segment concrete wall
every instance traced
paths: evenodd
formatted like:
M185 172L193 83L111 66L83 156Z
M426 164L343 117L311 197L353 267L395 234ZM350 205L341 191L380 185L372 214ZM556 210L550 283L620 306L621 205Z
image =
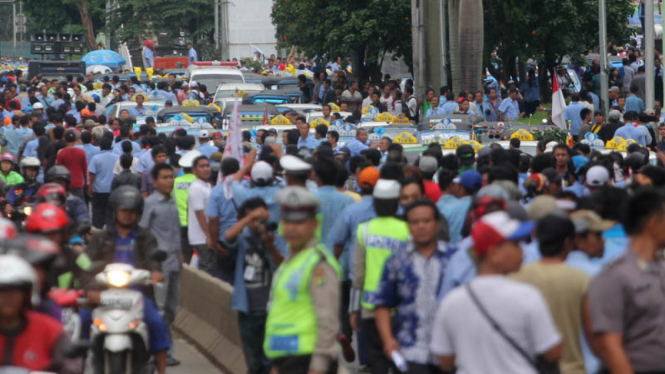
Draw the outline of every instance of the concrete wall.
M229 56L239 58L251 57L254 55L250 44L252 44L259 48L268 56L276 52L276 47L275 28L272 23L271 14L273 0L228 0L226 7L226 27Z
M181 275L181 285L178 310L173 326L175 330L191 343L215 365L226 373L235 374L243 374L248 373L243 353L236 312L231 310L232 286L197 269L185 265Z

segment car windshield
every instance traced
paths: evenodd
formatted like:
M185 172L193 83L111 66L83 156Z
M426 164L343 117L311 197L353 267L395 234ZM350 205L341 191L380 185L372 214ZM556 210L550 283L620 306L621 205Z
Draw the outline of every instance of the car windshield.
M197 83L205 85L208 90L215 88L220 84L225 83L243 82L241 75L229 74L197 74L192 77L192 80L197 82Z
M187 113L194 121L195 123L199 118L203 118L207 123L212 123L211 117L207 114L203 113ZM177 115L180 113L169 113L164 115L164 118L162 122L167 123Z
M290 99L286 98L271 98L261 97L257 97L252 99L252 103L260 103L281 104L286 104L291 102Z
M228 89L230 90L224 89L226 90L218 90L216 93L216 97L217 99L224 98L231 98L236 97L236 89Z

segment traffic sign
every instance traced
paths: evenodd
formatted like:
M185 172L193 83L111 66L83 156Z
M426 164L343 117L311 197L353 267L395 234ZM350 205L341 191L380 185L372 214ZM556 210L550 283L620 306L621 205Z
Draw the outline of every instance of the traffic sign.
M25 33L27 32L27 28L25 24L21 25L17 25L16 28L16 32L19 33Z
M15 17L15 22L17 26L24 26L26 23L26 18L24 14L22 13L18 13Z

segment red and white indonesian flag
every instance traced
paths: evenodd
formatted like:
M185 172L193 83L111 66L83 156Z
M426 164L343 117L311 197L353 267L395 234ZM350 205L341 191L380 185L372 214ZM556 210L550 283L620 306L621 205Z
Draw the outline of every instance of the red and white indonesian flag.
M230 120L229 131L223 154L223 158L227 158L229 157L237 159L242 168L243 162L243 151L242 138L241 121L238 108L239 104L238 98L236 96L233 109Z
M566 106L562 90L559 83L558 78L556 73L554 73L553 78L552 105L552 120L555 125L561 129L566 130L567 128L566 123L564 118L564 114Z

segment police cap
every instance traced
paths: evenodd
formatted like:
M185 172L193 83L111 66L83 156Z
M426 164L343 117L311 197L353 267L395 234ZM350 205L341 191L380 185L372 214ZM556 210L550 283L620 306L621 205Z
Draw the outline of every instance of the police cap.
M317 209L320 204L319 200L310 192L306 189L302 187L285 187L276 194L276 201L280 204L282 213L281 218L286 221L303 221L314 218L316 215Z

